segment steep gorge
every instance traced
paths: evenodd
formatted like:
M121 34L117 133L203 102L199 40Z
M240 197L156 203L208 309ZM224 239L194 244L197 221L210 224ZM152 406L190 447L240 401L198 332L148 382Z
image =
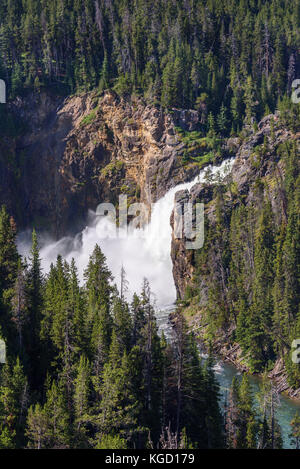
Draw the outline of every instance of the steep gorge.
M225 196L224 210L230 218L230 212L240 204L246 205L260 204L265 200L270 201L276 222L276 226L280 226L282 220L286 215L286 202L284 194L283 183L285 171L284 161L278 150L281 145L295 142L300 150L300 132L291 131L279 122L279 114L266 116L259 124L257 131L246 132L244 138L231 138L226 141L226 145L236 155L230 176L230 186ZM179 240L172 238L172 256L174 267L173 272L178 295L180 299L184 298L186 288L189 284L192 277L195 251L188 252L185 248L185 238ZM214 225L216 217L216 195L208 179L207 183L195 185L190 192L180 192L176 194L176 202L180 204L199 201L205 203L207 222Z
M8 106L13 118L23 122L22 131L14 138L5 136L0 143L0 159L2 179L0 198L15 217L20 228L34 225L39 229L50 231L57 239L71 230L76 231L83 227L88 209L95 209L100 202L118 202L118 194L126 194L131 202L139 200L148 204L157 200L172 186L180 181L191 179L199 170L197 163L183 165L184 144L176 134L175 125L192 131L198 125L198 112L173 110L172 116L156 107L146 105L142 99L122 99L111 91L101 96L94 92L64 99L44 92L17 99Z
M300 136L299 127L292 128L282 122L280 114L265 116L256 129L246 133L241 141L229 139L227 145L237 145L236 157L226 186L219 190L207 181L202 184L196 184L191 191L181 191L176 194L176 202L183 207L187 203L203 202L205 206L205 242L201 251L187 250L185 246L186 238L176 239L173 234L171 252L174 279L181 308L194 332L204 346L212 346L214 351L243 371L256 371L260 368L254 367L249 358L250 349L246 354L247 329L253 327L250 317L254 314L259 277L257 270L258 261L259 225L265 206L269 206L273 225L268 228L271 241L269 252L269 260L272 271L273 279L266 278L265 282L270 284L271 300L267 296L267 289L262 301L273 303L268 329L264 329L264 334L270 336L271 347L274 358L273 365L268 364L268 375L276 381L278 391L286 392L293 397L300 397L299 378L295 378L293 387L288 377L287 367L291 356L291 344L287 342L283 324L288 314L289 303L284 299L288 290L293 289L292 295L297 296L292 276L286 265L288 253L282 245L278 247L280 229L290 231L290 236L297 239L297 225L291 225L291 206L297 203L297 191L293 196L293 200L289 200L286 180L291 177L296 179L299 162L300 144ZM297 311L294 316L290 315L290 330L297 331ZM250 218L245 226L239 227L245 220L237 218L241 212ZM244 322L240 319L244 301L246 306ZM287 154L294 152L292 164L288 162ZM243 349L240 328L244 330L245 341ZM268 346L261 345L264 354ZM256 334L261 334L256 323ZM297 373L295 364L293 373Z
M65 99L42 92L17 99L10 106L10 112L23 123L22 132L13 138L5 136L0 143L0 158L2 181L0 199L14 216L20 229L34 226L49 233L57 239L71 232L79 232L85 225L88 209L94 210L101 201L117 203L119 194L127 194L129 202L142 201L148 205L162 198L170 188L192 179L198 174L202 164L191 158L187 163L185 156L189 148L181 132L193 133L200 127L197 111L174 109L168 113L157 107L148 105L140 98L121 98L111 91L103 95L93 92ZM222 143L222 158L236 155L235 161L223 195L222 216L228 231L233 211L240 206L262 206L266 200L270 202L276 228L287 218L287 200L284 192L285 162L281 155L282 145L295 143L299 154L300 132L282 121L279 113L265 117L254 130L247 126L239 137L226 139ZM224 266L216 251L216 244L204 245L203 250L208 253L205 260L197 260L199 252L185 250L185 240L173 238L171 252L174 279L178 298L183 300L185 314L194 330L202 339L207 340L207 327L205 314L209 301L209 286L206 279L220 286L220 294L225 310L231 308L228 279L229 266ZM195 185L190 191L181 191L176 194L176 202L183 203L199 201L205 204L206 229L213 231L216 223L218 192L208 176L205 183ZM214 349L243 369L248 369L235 334L237 323L230 318L215 330ZM291 395L298 396L300 391L288 387L283 357L279 357L269 375L276 377L280 390L289 390ZM216 151L212 160L217 163L221 157Z

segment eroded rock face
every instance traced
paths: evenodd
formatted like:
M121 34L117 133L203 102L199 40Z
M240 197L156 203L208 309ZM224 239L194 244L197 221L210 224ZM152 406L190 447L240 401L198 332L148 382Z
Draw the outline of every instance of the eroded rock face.
M179 238L179 239L174 236L174 211L171 216L172 236L171 255L173 266L173 273L178 299L183 299L184 297L187 286L191 284L194 270L194 262L195 250L186 248L186 243L191 241L185 237ZM200 201L206 205L212 198L213 194L213 186L209 185L195 184L190 192L186 190L178 191L175 196L175 206L181 206L182 213L185 204L190 203L193 205L197 202ZM195 222L195 217L193 217L193 225Z
M229 232L231 216L236 206L261 207L266 200L271 203L274 221L277 226L281 226L282 222L287 220L287 203L284 189L285 169L284 153L282 144L292 143L296 152L300 153L300 134L286 129L280 122L279 115L271 115L266 117L259 123L257 131L244 136L244 140L230 139L225 144L237 153L231 173L227 178L226 193L218 199L217 194L221 189L208 182L195 185L190 192L186 191L179 191L175 197L178 204L203 202L205 207L205 226L210 228L207 242L203 248L206 255L185 249L186 238L174 239L174 213L171 217L171 224L173 231L171 254L173 265L173 274L179 300L186 300L179 303L189 325L204 348L208 346L208 335L210 341L209 345L216 354L234 365L242 371L251 371L236 334L236 321L232 318L220 325L215 322L216 332L211 336L206 311L213 311L214 305L217 311L219 299L225 309L231 296L226 297L229 285L228 267L224 267L221 257L222 247L222 232L214 239L214 230L220 229L217 223L217 211L222 218L222 229L227 232L224 238L226 241ZM283 358L278 356L273 367L268 376L273 380L278 391L299 399L300 389L292 388L288 382L288 375ZM213 298L211 292L215 286L217 293ZM248 222L255 228L253 219ZM246 252L241 254L247 256ZM197 276L195 271L197 266Z
M157 108L148 106L140 99L130 100L120 99L111 91L99 97L95 92L65 99L43 93L37 93L15 101L11 106L11 111L27 126L24 133L8 144L15 159L14 165L20 169L18 176L13 173L14 167L4 162L8 147L1 142L0 153L1 175L3 180L7 181L0 192L1 203L7 203L21 228L34 224L39 228L50 229L56 237L60 237L70 229L79 230L83 225L88 209L95 209L100 202L110 202L117 203L119 194L127 194L129 202L140 201L150 204L164 195L168 189L182 181L191 179L198 171L196 163L183 167L182 158L184 145L177 137L175 125L181 125L188 129L194 129L198 122L198 113L194 111L174 111L174 117ZM14 197L12 192L17 193L19 197Z
M279 225L285 213L285 202L280 189L280 183L283 179L284 173L284 165L277 148L286 141L297 141L300 149L300 133L295 133L276 124L278 120L278 114L266 116L259 124L257 132L252 133L242 141L238 139L229 139L226 143L232 154L235 150L236 157L229 177L233 191L226 194L227 205L226 209L229 215L232 208L243 199L243 204L255 204L259 198L258 193L266 200L270 200L277 225ZM173 264L173 272L178 298L183 300L187 286L191 284L194 268L194 261L195 251L190 251L185 248L186 238L175 239L173 233L171 252ZM178 203L183 204L188 202L193 204L197 201L205 203L205 216L207 223L214 225L215 219L214 186L208 182L204 184L196 184L190 192L180 191L175 196ZM204 301L207 289L204 280L201 285L201 301ZM263 151L257 152L258 146L263 147ZM173 228L173 214L170 221ZM264 185L259 184L260 180L264 180ZM270 130L273 124L273 131Z

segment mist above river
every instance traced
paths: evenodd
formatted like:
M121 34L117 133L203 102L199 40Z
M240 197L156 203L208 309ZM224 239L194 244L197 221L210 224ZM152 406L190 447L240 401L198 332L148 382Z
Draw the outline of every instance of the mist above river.
M40 237L42 267L44 272L48 272L51 264L55 262L58 255L60 255L69 262L74 258L78 269L79 277L81 281L90 256L96 244L100 246L107 259L108 266L112 272L118 287L120 283L120 270L124 266L129 284L128 295L129 299L134 292L140 292L142 282L145 277L149 280L154 299L158 308L168 305L173 304L176 298L176 293L172 271L172 263L170 254L172 230L170 224L170 218L174 205L174 197L176 192L180 190L189 190L198 182L204 182L209 171L210 176L215 182L230 172L234 159L224 161L220 166L210 166L200 171L199 175L190 182L180 184L168 191L164 197L154 204L149 224L143 228L137 228L127 232L121 228L117 235L115 226L108 217L100 216L95 212L89 211L88 218L88 226L74 237L65 237L58 241L54 241L46 237ZM30 232L20 234L18 241L18 247L21 254L27 257L30 247Z

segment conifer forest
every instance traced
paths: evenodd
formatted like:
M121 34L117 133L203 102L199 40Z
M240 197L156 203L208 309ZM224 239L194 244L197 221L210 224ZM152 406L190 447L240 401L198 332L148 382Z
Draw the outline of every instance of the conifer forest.
M0 0L0 449L93 449L122 451L155 450L248 449L300 449L300 0ZM196 231L201 224L203 243L196 245L185 231L193 225ZM194 210L203 205L203 220ZM187 206L194 215L187 221ZM143 210L150 214L144 225Z

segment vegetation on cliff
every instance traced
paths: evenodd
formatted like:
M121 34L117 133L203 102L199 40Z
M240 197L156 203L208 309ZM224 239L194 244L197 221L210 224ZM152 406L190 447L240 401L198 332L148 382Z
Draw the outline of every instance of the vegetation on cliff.
M122 284L119 293L100 248L96 245L85 272L85 284L80 287L74 260L69 264L59 256L47 275L42 274L36 235L34 231L31 253L28 261L20 259L15 244L15 224L3 208L0 215L0 337L5 340L7 356L6 364L0 364L0 448L113 448L174 447L193 447L214 448L223 446L223 431L218 399L218 388L210 365L203 368L193 336L188 333L184 319L179 315L174 326L174 339L171 345L158 334L149 284L143 280L141 295L134 295L131 305L124 299L127 285L124 269L122 273Z
M286 133L286 138L280 141L283 134L280 118L276 123L272 117L271 124L264 136L260 134L261 143L252 147L245 146L250 154L248 161L248 175L243 186L241 182L241 170L225 183L215 186L210 206L214 214L206 219L204 247L192 254L191 263L194 270L192 282L187 286L185 299L189 304L196 297L206 328L206 338L209 343L222 335L230 345L238 343L242 350L242 362L253 372L261 372L265 369L271 370L280 357L284 362L289 385L295 389L299 388L300 382L299 365L292 362L291 348L293 340L300 337L299 295L300 263L300 205L299 190L300 184L299 143L297 135ZM299 120L295 115L293 123L295 129L299 128Z
M235 179L208 188L214 195L208 202L204 248L187 256L194 277L185 290L184 302L196 304L205 322L205 338L208 344L223 335L230 346L239 344L242 363L252 372L270 371L281 358L290 387L299 389L300 377L299 365L291 362L291 341L300 337L300 208L299 125L300 107L291 103L292 82L299 77L300 0L177 0L4 0L0 2L0 78L6 80L9 106L0 105L0 168L2 187L0 198L25 226L46 214L58 237L70 226L62 220L71 220L97 205L99 197L115 202L120 191L150 204L181 180L191 178L203 166L233 154L259 129L257 121L274 112L269 134L239 157L247 161L252 179L245 181L243 172ZM240 384L233 382L223 422L211 360L203 367L192 335L178 311L174 317L174 341L170 344L158 335L149 286L144 280L141 294L128 303L123 294L127 284L123 273L120 293L115 286L101 249L96 246L86 271L84 286L79 285L75 261L69 265L60 256L47 275L42 275L36 233L29 260L20 259L15 242L16 224L3 207L0 216L0 334L7 346L7 363L0 368L0 448L103 448L182 447L280 448L281 437L273 410L272 393L264 383L262 415L257 415L246 376ZM299 416L292 421L292 439L299 448Z
M204 131L214 127L224 135L233 130L241 129L245 115L249 121L253 117L261 118L266 112L274 111L278 98L290 93L293 80L298 77L299 61L299 32L300 14L299 1L229 0L181 1L111 0L24 0L3 0L0 6L0 76L7 81L10 96L21 94L27 89L46 87L67 94L98 87L102 90L112 87L119 93L140 94L152 101L167 107L194 108L199 110Z

